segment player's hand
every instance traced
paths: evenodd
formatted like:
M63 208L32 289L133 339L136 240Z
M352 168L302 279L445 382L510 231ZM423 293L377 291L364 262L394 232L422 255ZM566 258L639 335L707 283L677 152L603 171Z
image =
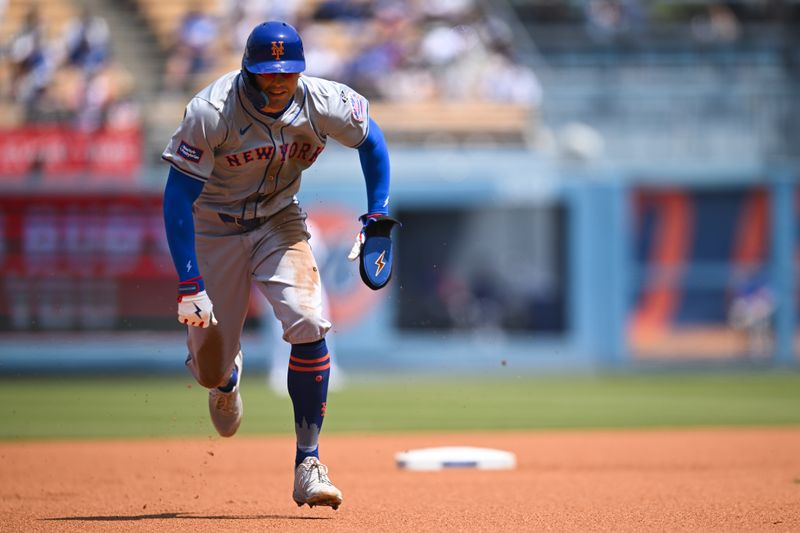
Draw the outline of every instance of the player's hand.
M355 242L348 255L347 258L351 262L356 260L360 256L362 246L364 242L364 234L363 229L356 235Z
M358 218L362 223L362 228L356 236L354 244L346 258L350 261L355 261L360 255L365 239L365 228L371 223L383 215L375 215L365 214Z
M206 328L210 325L217 325L218 322L213 313L213 305L205 290L192 295L183 295L179 296L178 307L178 320L180 323L195 327Z

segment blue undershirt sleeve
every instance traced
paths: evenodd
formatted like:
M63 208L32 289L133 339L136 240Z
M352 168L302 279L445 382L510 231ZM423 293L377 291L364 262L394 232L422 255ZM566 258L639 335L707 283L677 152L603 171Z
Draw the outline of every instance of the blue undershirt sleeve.
M200 277L195 250L195 239L192 206L202 191L204 183L176 169L171 166L164 192L163 205L163 210L166 234L171 255L179 278L181 282L192 280ZM199 290L204 290L201 278Z
M388 151L382 131L374 120L370 117L368 135L358 148L360 161L366 184L368 203L368 214L388 215L388 206L390 182L390 163Z

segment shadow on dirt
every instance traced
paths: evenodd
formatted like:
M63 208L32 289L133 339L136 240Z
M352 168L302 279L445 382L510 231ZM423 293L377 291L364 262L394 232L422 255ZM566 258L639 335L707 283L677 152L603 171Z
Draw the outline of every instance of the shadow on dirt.
M330 517L295 516L287 515L197 515L190 513L178 513L168 513L133 515L86 516L41 518L40 521L86 521L107 522L174 519L187 520L330 520Z

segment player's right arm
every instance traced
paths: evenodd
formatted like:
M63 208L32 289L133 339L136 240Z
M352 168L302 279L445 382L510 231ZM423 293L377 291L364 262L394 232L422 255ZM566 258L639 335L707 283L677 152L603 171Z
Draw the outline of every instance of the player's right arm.
M165 227L170 251L179 278L178 291L178 321L191 326L206 327L217 323L213 313L213 305L207 293L197 264L192 206L202 192L205 183L213 171L213 151L227 138L228 128L220 112L208 100L196 97L188 103L182 122L161 157L172 165L165 188L163 204Z
M178 292L178 321L191 326L204 327L217 323L213 313L213 305L205 290L204 282L198 268L195 250L194 226L192 206L202 191L204 183L182 172L174 167L171 167L164 193L163 208L166 235L172 259L179 277Z

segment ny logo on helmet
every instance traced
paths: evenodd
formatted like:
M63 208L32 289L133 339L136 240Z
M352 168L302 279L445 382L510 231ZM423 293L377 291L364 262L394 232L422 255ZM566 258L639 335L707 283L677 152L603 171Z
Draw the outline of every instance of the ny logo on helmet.
M275 60L279 60L284 53L284 41L272 41L271 44L272 45L271 52Z

